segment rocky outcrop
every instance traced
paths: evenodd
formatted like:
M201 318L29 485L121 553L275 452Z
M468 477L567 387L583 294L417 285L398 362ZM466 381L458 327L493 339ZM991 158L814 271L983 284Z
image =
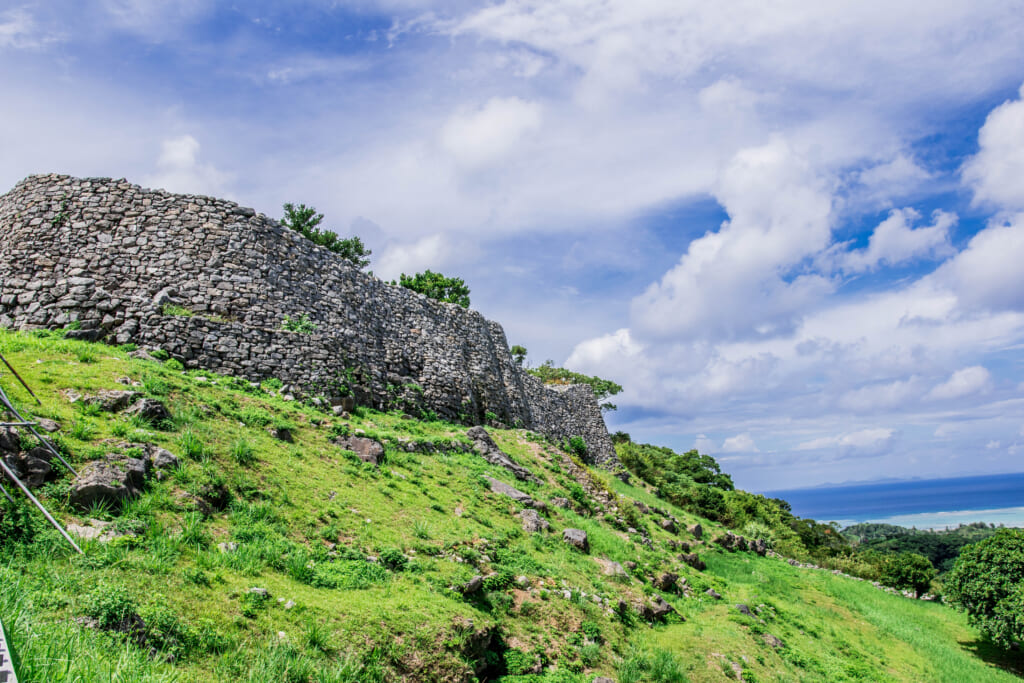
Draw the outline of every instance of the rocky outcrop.
M119 454L109 454L103 459L90 462L81 468L72 485L70 499L72 505L81 510L87 510L96 505L115 505L126 499L137 497L143 491L147 470L147 462L143 459L126 457Z
M360 460L374 465L378 465L382 462L385 452L383 445L375 440L363 437L355 436L348 436L346 437L339 437L332 440L333 443L344 449L355 453Z
M617 458L593 392L585 385L546 386L514 363L502 328L474 311L430 299L363 273L341 258L251 209L225 200L145 190L122 180L45 175L28 177L0 199L0 326L59 328L76 322L75 336L164 349L188 368L202 368L255 380L276 377L308 393L330 397L353 396L358 404L413 413L431 411L446 419L482 425L491 414L501 423L529 428L557 440L581 435L590 462L614 468ZM311 335L281 330L283 318L305 315L316 328Z
M570 545L585 553L589 553L589 540L586 532L579 529L568 528L563 531L563 540Z
M539 483L538 479L526 468L516 463L498 447L484 427L476 426L467 430L466 434L473 442L476 450L490 464L502 467L510 471L518 480L531 481Z

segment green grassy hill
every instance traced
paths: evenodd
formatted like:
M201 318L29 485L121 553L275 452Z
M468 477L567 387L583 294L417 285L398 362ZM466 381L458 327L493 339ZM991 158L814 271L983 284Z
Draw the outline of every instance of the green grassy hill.
M59 334L0 332L0 350L40 395L41 408L4 372L0 382L24 414L60 423L52 437L76 468L115 452L138 456L152 443L178 454L181 466L149 475L143 495L119 505L77 510L70 505L71 475L64 473L35 491L64 524L105 527L116 539L83 541L84 555L78 555L14 492L18 505L0 505L0 612L22 681L431 681L584 682L604 675L616 681L1011 681L1019 664L984 645L962 615L937 603L911 601L829 572L796 568L780 558L723 550L711 540L725 531L656 497L650 488L635 487L586 467L564 450L525 430L488 430L500 448L536 478L524 481L475 452L463 426L356 408L348 418L279 395L279 382L259 384L181 369L176 363L134 359L123 349L60 339ZM158 424L70 399L130 387L166 404L172 417ZM550 530L524 531L523 504L493 491L486 475L541 501L539 515ZM369 464L330 440L353 435L369 436L386 446L382 463ZM561 533L571 527L588 533L588 553L565 543ZM660 597L675 610L663 619L637 613ZM701 556L707 568L700 572L679 558L688 550ZM698 522L704 527L702 540L685 530ZM678 522L676 531L662 527L671 517Z

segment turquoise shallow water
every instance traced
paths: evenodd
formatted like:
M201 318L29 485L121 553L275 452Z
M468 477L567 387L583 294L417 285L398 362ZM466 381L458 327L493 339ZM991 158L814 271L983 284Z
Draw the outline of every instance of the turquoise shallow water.
M766 492L766 496L781 498L788 501L796 515L821 521L836 521L843 525L859 522L883 522L921 528L936 528L980 521L1009 526L1024 526L1024 472L984 476L862 484Z

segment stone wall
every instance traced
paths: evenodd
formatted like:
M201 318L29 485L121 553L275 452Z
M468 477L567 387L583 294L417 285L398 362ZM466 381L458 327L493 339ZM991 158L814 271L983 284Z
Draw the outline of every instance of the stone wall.
M508 425L518 424L553 437L584 436L593 462L610 466L618 463L598 406L588 386L548 387L521 370L513 361L501 326L472 311L387 284L253 210L225 200L142 189L123 180L46 175L26 178L0 200L0 325L20 328L77 326L81 336L164 348L185 364L257 380L273 377L328 396L352 391L359 402L379 408L398 407L408 410L432 410L443 418L481 424L491 414ZM306 314L318 329L311 335L281 331L282 319Z

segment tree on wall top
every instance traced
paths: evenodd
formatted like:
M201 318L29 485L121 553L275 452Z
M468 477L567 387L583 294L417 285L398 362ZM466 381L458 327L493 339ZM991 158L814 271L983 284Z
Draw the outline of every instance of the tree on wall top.
M366 268L370 263L371 250L367 249L359 237L340 238L336 233L328 229L321 229L319 226L325 216L314 209L303 204L284 203L283 207L285 214L281 220L281 224L301 234L315 243L337 254L360 269Z
M430 269L412 276L401 274L398 282L392 281L391 284L397 284L405 288L418 292L438 301L456 304L465 308L469 307L470 301L469 297L470 291L468 287L461 278L447 277L440 273L434 273Z

